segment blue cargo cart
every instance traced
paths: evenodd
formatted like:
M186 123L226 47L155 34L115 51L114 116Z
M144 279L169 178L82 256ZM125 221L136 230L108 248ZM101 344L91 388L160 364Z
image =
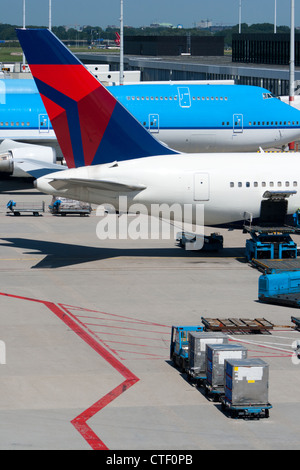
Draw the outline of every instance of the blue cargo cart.
M270 403L259 405L246 404L244 405L234 405L228 401L224 395L220 397L222 411L228 412L231 417L236 419L241 417L245 419L248 418L256 419L263 418L269 418L269 410L273 407Z
M26 202L28 203L16 202L12 200L11 200L7 203L6 208L15 216L20 216L22 212L23 213L31 213L35 216L39 216L40 214L45 212L45 205L44 201L40 202Z

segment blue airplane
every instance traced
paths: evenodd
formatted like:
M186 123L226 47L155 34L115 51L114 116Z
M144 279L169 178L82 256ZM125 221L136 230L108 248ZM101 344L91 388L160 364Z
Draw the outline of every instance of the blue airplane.
M116 85L107 87L111 94L157 139L176 151L189 153L202 152L229 152L256 151L260 148L265 149L272 147L279 148L300 139L300 111L279 100L267 90L260 87L230 84L183 82L153 83L142 82L137 84ZM0 172L16 173L17 165L11 162L16 152L13 141L23 142L27 144L37 144L45 148L31 146L30 159L42 160L53 164L62 153L44 105L33 80L3 79L0 82L0 141L4 141L0 146ZM25 158L30 147L24 145L24 151L18 145L18 158Z

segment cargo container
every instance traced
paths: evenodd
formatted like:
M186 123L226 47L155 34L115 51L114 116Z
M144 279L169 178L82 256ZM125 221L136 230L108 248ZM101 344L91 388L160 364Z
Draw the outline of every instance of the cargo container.
M206 394L214 394L214 398L217 399L224 393L224 367L226 359L246 359L248 351L245 346L237 344L208 344L206 347L206 373L205 390Z
M259 358L247 359L240 360L227 358L225 362L224 370L225 374L224 395L221 399L223 410L228 410L233 417L245 416L243 417L268 417L271 406L269 402L268 392L269 388L269 366L266 362Z
M206 344L228 344L228 336L221 332L189 332L188 338L189 346L189 353L187 370L186 370L189 381L196 380L200 386L200 382L206 378Z

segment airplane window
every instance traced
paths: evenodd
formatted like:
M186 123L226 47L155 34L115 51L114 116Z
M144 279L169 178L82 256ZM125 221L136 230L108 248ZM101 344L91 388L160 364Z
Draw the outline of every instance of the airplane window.
M253 125L251 124L253 123L249 122L249 126Z
M269 122L267 122L267 125L269 125Z
M2 121L0 124L2 127L4 125Z
M209 100L209 97L206 97L206 100Z
M146 97L146 100L149 100L149 97Z
M266 183L264 182L262 182L262 187L266 187Z
M223 100L223 97L220 97L220 100Z
M195 101L196 98L194 96L191 98Z
M130 98L133 100L135 100L135 97Z
M226 102L228 99L228 97L225 97Z
M131 97L127 96L127 100L130 100L130 98Z
M135 98L138 100L140 100L140 97Z
M169 99L172 100L174 98L170 97Z
M205 99L203 96L202 98L203 102Z
M31 123L27 122L27 126L30 126L30 124Z
M214 98L217 100L218 100L218 97Z
M238 187L242 187L242 182L238 182Z
M270 187L273 187L274 186L274 182L270 182Z
M254 187L258 187L258 182L254 182Z
M286 188L287 187L289 187L289 182L287 180L285 183Z
M249 188L250 186L250 182L246 182L246 187Z
M174 100L177 100L177 96L174 96Z
M294 181L293 184L294 187L297 187L297 181Z
M211 100L214 100L214 97L211 97Z
M19 126L19 122L16 122L16 126Z
M227 122L228 127L229 126L229 122Z
M153 100L155 98L151 97L150 99Z
M6 122L5 125L8 126L8 122Z
M290 120L288 123L289 127L291 124Z
M253 125L256 125L256 122L253 122Z
M144 100L144 97L142 95L141 100Z
M234 182L230 182L230 187L234 187Z
M282 185L282 183L280 181L277 183L278 187L281 187Z

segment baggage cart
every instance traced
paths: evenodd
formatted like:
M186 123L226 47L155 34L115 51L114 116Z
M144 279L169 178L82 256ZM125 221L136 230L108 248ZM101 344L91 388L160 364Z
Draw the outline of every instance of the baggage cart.
M53 197L51 205L49 205L50 212L55 215L67 216L67 214L76 214L82 216L86 216L90 215L92 209L90 204L83 202L66 198L58 197Z
M25 202L27 203L19 202L15 202L11 199L7 204L6 206L9 211L15 216L20 216L22 212L23 213L31 213L35 216L38 216L45 211L45 205L44 201L40 202Z
M234 359L225 360L225 364L224 368L225 374L225 379L224 394L221 398L221 406L223 411L227 412L231 417L236 418L240 417L247 418L254 418L269 417L269 411L272 407L268 399L269 375L269 367L267 363L261 359L257 358L240 360Z
M187 376L187 380L192 383L196 383L198 387L203 384L203 382L206 378L206 348L207 344L228 344L228 336L221 332L209 332L204 331L200 332L188 332L189 350L188 364L186 370Z
M247 359L248 350L245 346L237 344L208 344L206 347L206 379L204 383L205 391L205 396L211 396L214 401L218 401L225 392L224 389L225 359Z

